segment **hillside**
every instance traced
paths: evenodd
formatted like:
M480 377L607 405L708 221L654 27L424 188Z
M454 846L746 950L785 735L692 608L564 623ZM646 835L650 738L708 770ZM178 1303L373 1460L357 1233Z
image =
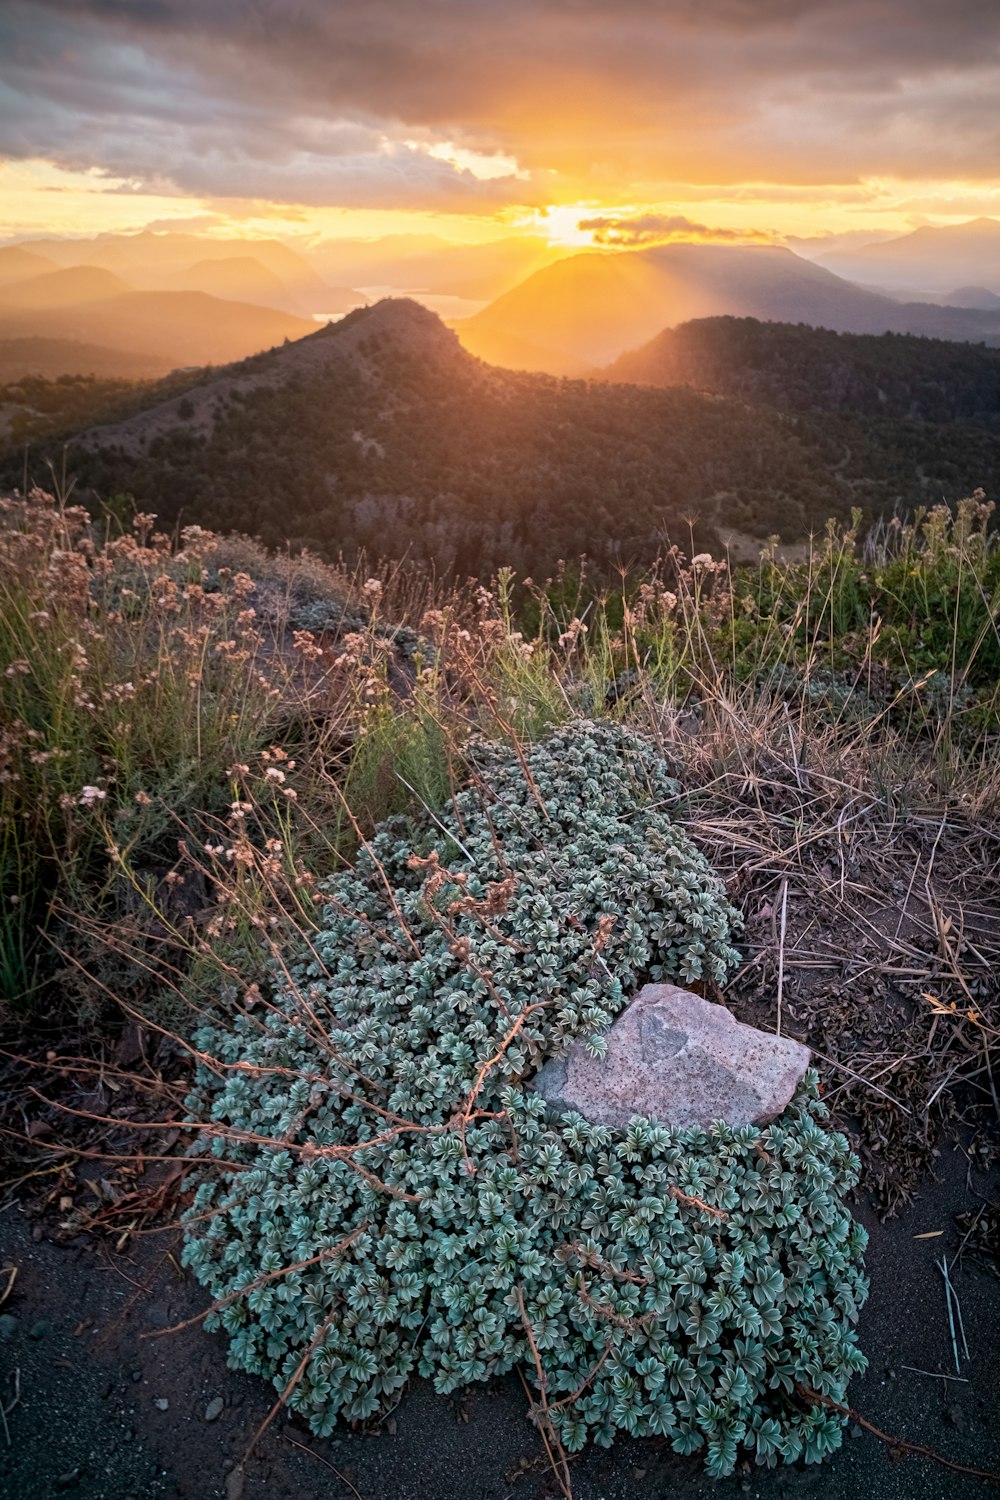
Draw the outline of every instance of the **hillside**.
M56 269L55 263L43 256L26 250L16 245L0 246L0 287L32 277Z
M695 521L695 546L709 546L716 528L797 538L857 505L870 512L944 493L964 494L978 483L1000 486L1000 444L984 438L971 456L945 442L937 459L918 444L912 458L896 422L889 451L865 437L853 418L814 420L723 395L561 379L493 369L470 357L436 316L411 301L385 301L287 346L219 371L142 394L126 419L81 433L71 445L68 459L85 495L132 494L165 525L180 521L249 531L273 545L306 544L330 555L366 548L379 555L410 556L464 576L510 565L538 574L585 550L607 569L616 558L649 558L669 535L690 542L688 519ZM65 434L54 432L33 450L39 475ZM9 482L18 481L21 456L7 465Z
M127 374L126 366L137 354L172 367L224 363L310 332L316 324L291 314L194 292L168 291L116 291L111 295L59 304L40 300L40 295L48 296L55 277L71 278L69 284L79 286L78 271L72 269L41 277L24 305L17 302L17 288L6 287L0 295L0 340L25 339L68 340L123 350L127 357L122 367L108 373ZM108 290L122 283L111 273L98 272ZM93 289L94 283L89 272L86 281Z
M839 275L885 287L946 293L965 284L1000 294L1000 220L982 217L962 224L946 226L923 226L906 235L823 257L821 262Z
M793 423L799 441L815 454L815 462L854 488L868 506L878 494L884 507L898 497L906 508L956 499L981 484L993 496L1000 488L1000 349L896 334L858 335L750 319L716 318L696 321L662 333L645 346L618 359L602 373L603 378L666 388L685 387L753 405L770 416L780 413Z
M549 354L553 371L568 357L593 365L605 364L667 327L695 318L727 314L811 325L858 333L907 332L954 339L987 339L1000 343L1000 314L922 304L901 304L855 285L781 247L682 244L635 251L589 252L562 260L540 271L457 327L464 345L473 353L485 354L489 339L520 339Z
M52 270L4 285L0 290L0 317L9 312L28 312L39 310L72 308L77 305L120 296L133 290L129 283L114 273L102 268L86 265L76 267Z
M0 339L0 384L18 380L27 375L38 376L53 380L63 376L78 376L115 377L126 380L154 379L167 374L171 366L170 361L154 355L135 353L102 345L57 338L23 337L10 339Z
M604 379L665 387L682 386L801 412L845 410L899 420L915 419L938 423L970 422L1000 429L1000 349L898 334L859 335L745 318L720 317L693 321L664 331L642 347L625 354L600 373Z

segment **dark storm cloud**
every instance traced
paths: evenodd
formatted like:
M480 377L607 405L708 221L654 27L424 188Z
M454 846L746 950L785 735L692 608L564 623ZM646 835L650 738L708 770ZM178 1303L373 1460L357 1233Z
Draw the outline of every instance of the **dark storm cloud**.
M487 210L503 202L532 203L562 183L587 196L651 202L663 182L846 182L860 175L993 178L1000 160L1000 4L995 0L631 0L95 0L7 0L0 31L0 153L39 156L192 192L274 198L281 201ZM507 152L533 175L485 181L428 153L426 147L443 139L480 152Z

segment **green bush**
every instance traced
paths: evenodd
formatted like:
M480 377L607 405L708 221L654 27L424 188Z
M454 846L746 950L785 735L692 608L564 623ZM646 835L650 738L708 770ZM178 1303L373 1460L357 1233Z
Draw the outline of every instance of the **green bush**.
M668 815L679 794L651 743L616 727L576 722L520 756L478 747L474 785L418 830L396 819L360 850L356 868L331 880L319 932L276 978L272 994L200 1031L206 1061L189 1104L210 1155L188 1222L185 1259L217 1301L209 1321L227 1330L234 1365L270 1377L318 1434L385 1409L415 1369L445 1393L521 1366L537 1388L548 1421L569 1451L618 1432L665 1434L682 1454L704 1449L711 1474L730 1473L743 1446L761 1462L822 1457L840 1442L840 1417L802 1401L797 1382L839 1400L853 1371L864 1367L850 1328L866 1289L859 1265L866 1238L838 1199L858 1172L844 1137L825 1133L813 1074L785 1115L768 1128L671 1131L642 1119L617 1132L568 1114L556 1120L528 1085L537 1066L567 1039L583 1035L598 1055L608 1023L643 979L722 980L737 957L729 942L737 918L706 862Z

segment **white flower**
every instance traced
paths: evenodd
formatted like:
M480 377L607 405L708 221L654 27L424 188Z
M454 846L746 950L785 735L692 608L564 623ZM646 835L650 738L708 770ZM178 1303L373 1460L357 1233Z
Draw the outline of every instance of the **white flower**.
M89 785L85 785L82 789L81 793L78 799L79 804L88 807L106 799L106 791L96 786Z

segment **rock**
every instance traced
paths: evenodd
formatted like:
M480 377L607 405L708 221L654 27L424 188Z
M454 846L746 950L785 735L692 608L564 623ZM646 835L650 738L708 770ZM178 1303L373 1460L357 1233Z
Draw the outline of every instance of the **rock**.
M203 1419L207 1422L214 1422L221 1415L224 1408L224 1399L217 1396L210 1401L206 1407Z
M12 1338L18 1329L18 1319L15 1315L9 1314L0 1315L0 1339L6 1341Z
M169 1399L164 1397L154 1399L154 1404L157 1409L161 1411L167 1411L169 1408Z
M52 1324L48 1319L42 1318L33 1323L28 1332L29 1339L36 1341L40 1341L49 1335L52 1330Z
M721 1120L732 1126L763 1125L774 1119L789 1103L810 1062L810 1052L804 1045L737 1022L728 1010L671 984L646 985L613 1023L606 1036L606 1056L595 1059L580 1040L572 1043L539 1069L533 1084L554 1110L577 1112L593 1123L623 1129L635 1115L653 1118L671 1128L706 1127Z

